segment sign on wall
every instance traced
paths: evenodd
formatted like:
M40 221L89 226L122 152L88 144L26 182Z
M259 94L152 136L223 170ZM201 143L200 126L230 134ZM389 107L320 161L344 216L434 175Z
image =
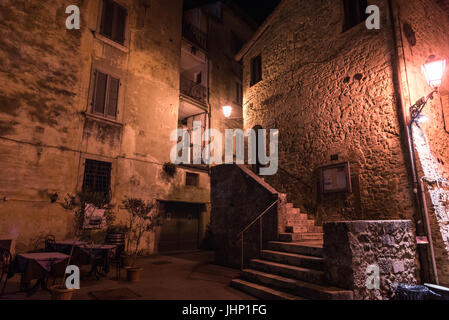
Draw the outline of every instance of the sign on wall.
M319 168L320 184L321 193L325 194L330 193L348 193L352 192L351 180L350 175L350 169L349 162L348 162L338 164L326 166Z

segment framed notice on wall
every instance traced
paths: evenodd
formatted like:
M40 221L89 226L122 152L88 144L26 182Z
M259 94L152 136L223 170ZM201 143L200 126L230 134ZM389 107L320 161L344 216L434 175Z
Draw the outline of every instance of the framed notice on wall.
M348 162L338 164L326 166L319 168L320 185L321 193L325 194L332 193L351 193L352 191L350 171L350 166Z

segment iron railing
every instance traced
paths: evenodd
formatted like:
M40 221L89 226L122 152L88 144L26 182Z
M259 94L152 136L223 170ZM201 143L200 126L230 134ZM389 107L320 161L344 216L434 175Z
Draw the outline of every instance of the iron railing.
M238 238L241 238L241 268L243 271L244 267L244 233L258 221L259 221L259 230L260 250L262 250L263 246L263 227L262 220L265 215L276 205L280 202L280 199L278 199L274 202L266 209L256 218L246 227L239 233L238 234Z
M181 93L197 100L205 104L207 104L207 89L206 87L191 80L181 75L181 79L180 83L181 87Z
M201 47L202 49L207 50L207 33L204 32L195 26L187 22L183 22L183 26L182 33L184 37Z

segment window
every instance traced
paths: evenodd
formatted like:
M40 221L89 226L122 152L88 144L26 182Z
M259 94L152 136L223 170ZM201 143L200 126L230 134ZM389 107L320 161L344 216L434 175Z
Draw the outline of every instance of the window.
M195 77L196 83L197 84L202 84L202 73L200 72L198 73L197 73Z
M344 0L344 6L345 22L344 31L348 30L361 23L367 18L366 12L366 8L368 7L368 0Z
M94 160L86 159L85 164L84 178L83 185L83 191L95 192L100 193L109 194L110 190L111 176L111 163L98 161Z
M199 175L197 174L187 172L186 175L186 185L189 186L195 186L195 187L199 186Z
M123 7L114 1L110 0L103 0L103 9L100 28L100 33L104 36L124 46L125 36L126 21L127 15L127 10Z
M242 84L239 82L235 82L235 91L236 89L235 96L235 103L239 104L237 105L242 105L243 99L243 91Z
M256 84L262 80L262 64L261 57L260 55L251 59L251 81L250 85L252 86Z
M119 94L120 80L109 75L96 70L94 74L94 89L92 105L93 106L92 110L94 114L98 114L107 117L111 118L116 119L117 114L118 98Z
M449 94L442 94L441 97L442 104L443 110L443 114L445 130L448 132L449 132Z

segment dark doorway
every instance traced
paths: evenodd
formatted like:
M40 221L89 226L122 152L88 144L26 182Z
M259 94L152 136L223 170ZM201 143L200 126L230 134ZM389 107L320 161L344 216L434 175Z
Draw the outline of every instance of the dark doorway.
M204 205L200 204L196 204L176 202L166 202L161 204L161 210L163 218L163 223L161 230L159 244L159 252L190 251L199 249L200 227L200 217L202 210L203 212Z

